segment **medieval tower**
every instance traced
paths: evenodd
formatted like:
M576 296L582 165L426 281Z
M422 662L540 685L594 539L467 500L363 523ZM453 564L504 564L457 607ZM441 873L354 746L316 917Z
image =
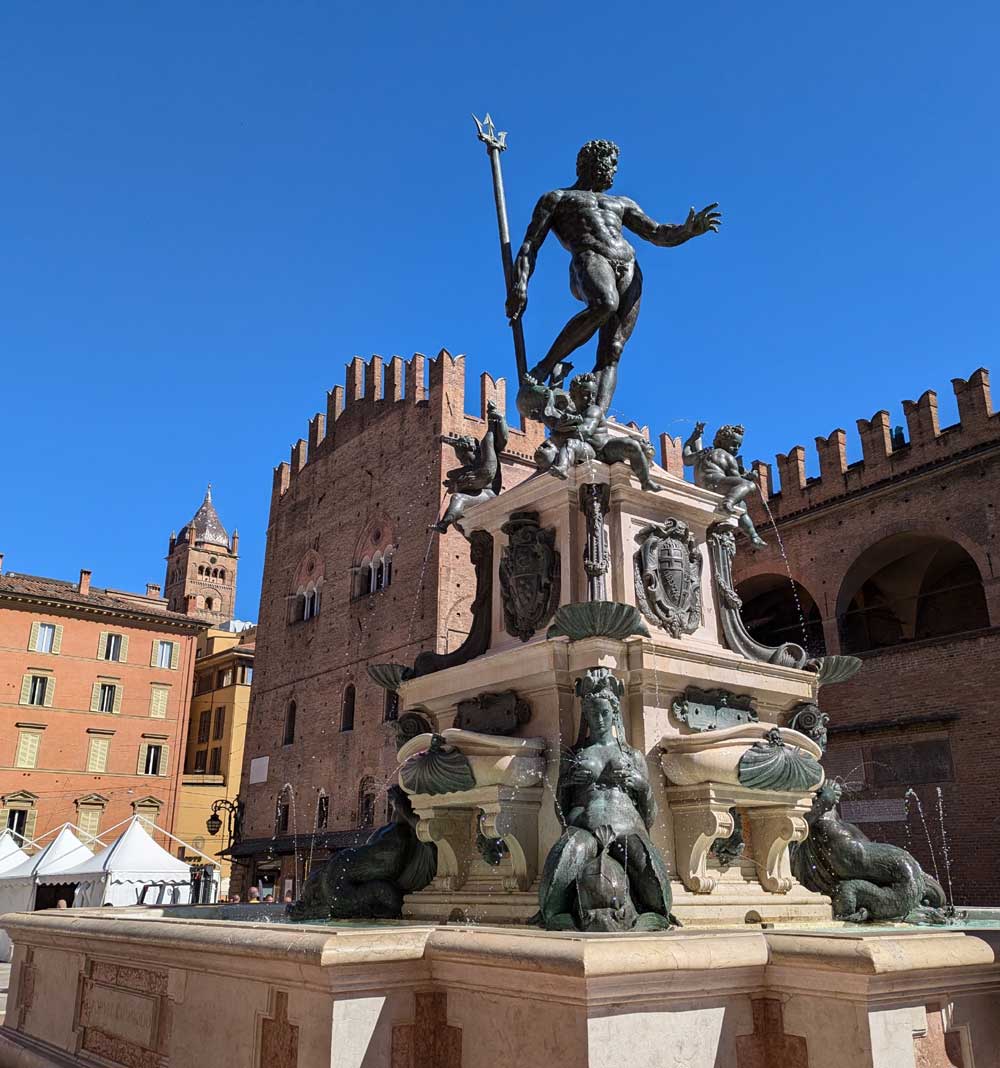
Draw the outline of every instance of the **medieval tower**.
M238 533L234 530L231 538L221 521L212 502L210 483L203 501L192 518L176 535L171 534L166 562L165 593L169 609L203 620L208 624L218 624L234 617L238 553Z

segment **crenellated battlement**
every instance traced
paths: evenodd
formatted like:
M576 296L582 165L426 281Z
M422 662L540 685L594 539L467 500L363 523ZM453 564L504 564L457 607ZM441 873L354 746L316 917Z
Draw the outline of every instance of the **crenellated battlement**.
M939 425L937 392L927 389L916 401L905 400L901 403L907 427L892 429L889 411L880 410L869 419L856 420L864 459L847 463L847 431L839 427L826 436L814 438L821 472L818 477L807 478L805 446L795 445L788 453L775 456L780 484L775 486L771 465L758 460L751 465L758 477L761 491L776 516L788 516L950 458L957 457L1000 439L1000 413L993 412L988 370L979 367L968 379L952 379L952 386L958 402L959 422L943 428ZM671 458L676 447L666 434L660 437L670 443Z
M291 447L290 458L274 468L272 501L284 495L295 478L314 460L341 447L383 419L415 417L430 420L433 434L483 436L489 402L506 411L506 381L484 372L480 376L479 417L465 413L465 356L442 349L435 358L416 352L408 361L397 355L386 360L376 353L367 362L357 355L345 367L345 384L335 386L327 392L325 413L318 412L308 420L306 437L298 439ZM545 433L541 424L528 421L523 431L512 427L506 455L529 462Z

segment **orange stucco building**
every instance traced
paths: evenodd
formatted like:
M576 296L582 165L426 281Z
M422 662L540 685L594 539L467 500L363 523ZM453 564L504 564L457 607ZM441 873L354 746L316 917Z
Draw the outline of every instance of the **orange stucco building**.
M0 571L0 824L32 839L67 821L94 836L135 814L144 815L171 831L190 707L196 635L206 625L198 618L170 611L158 585L148 585L145 595L92 587L90 571L82 570L77 582Z

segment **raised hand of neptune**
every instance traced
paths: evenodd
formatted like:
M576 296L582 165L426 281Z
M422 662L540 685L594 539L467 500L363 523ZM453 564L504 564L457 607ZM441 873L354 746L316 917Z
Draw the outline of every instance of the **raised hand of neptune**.
M575 297L588 306L567 323L543 359L529 372L533 378L559 386L570 369L564 358L599 332L598 346L594 372L600 380L597 402L607 413L616 387L618 362L638 316L643 279L633 249L623 235L623 227L657 246L675 246L720 227L721 215L714 203L697 212L692 208L683 224L657 224L627 197L608 194L617 169L619 149L612 141L596 140L586 143L577 155L577 181L573 186L548 192L537 203L516 260L506 311L512 321L522 316L527 304L527 287L540 247L550 230L571 254L570 289Z

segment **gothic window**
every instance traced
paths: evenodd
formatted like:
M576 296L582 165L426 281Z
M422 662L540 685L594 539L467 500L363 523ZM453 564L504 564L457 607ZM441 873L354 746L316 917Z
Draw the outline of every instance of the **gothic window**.
M297 710L296 703L293 699L288 704L286 711L283 734L283 740L282 744L287 746L293 744L295 737L296 715Z
M214 611L214 599L211 597L207 597L205 600L205 606L206 610L210 611Z
M349 731L354 730L356 692L354 684L350 684L345 689L343 699L341 727L341 731Z
M360 566L357 573L357 582L355 596L361 597L371 593L372 573L371 561L365 559Z
M399 697L398 693L386 690L385 694L384 705L384 721L389 722L397 720L399 712Z
M361 780L359 790L358 825L363 828L372 826L374 822L376 791L375 781L372 777L367 776Z
M225 569L220 569L219 572L219 576L222 581L226 581L226 573Z
M316 825L317 829L324 829L328 826L329 812L329 797L324 793L319 794L317 806L317 814Z

